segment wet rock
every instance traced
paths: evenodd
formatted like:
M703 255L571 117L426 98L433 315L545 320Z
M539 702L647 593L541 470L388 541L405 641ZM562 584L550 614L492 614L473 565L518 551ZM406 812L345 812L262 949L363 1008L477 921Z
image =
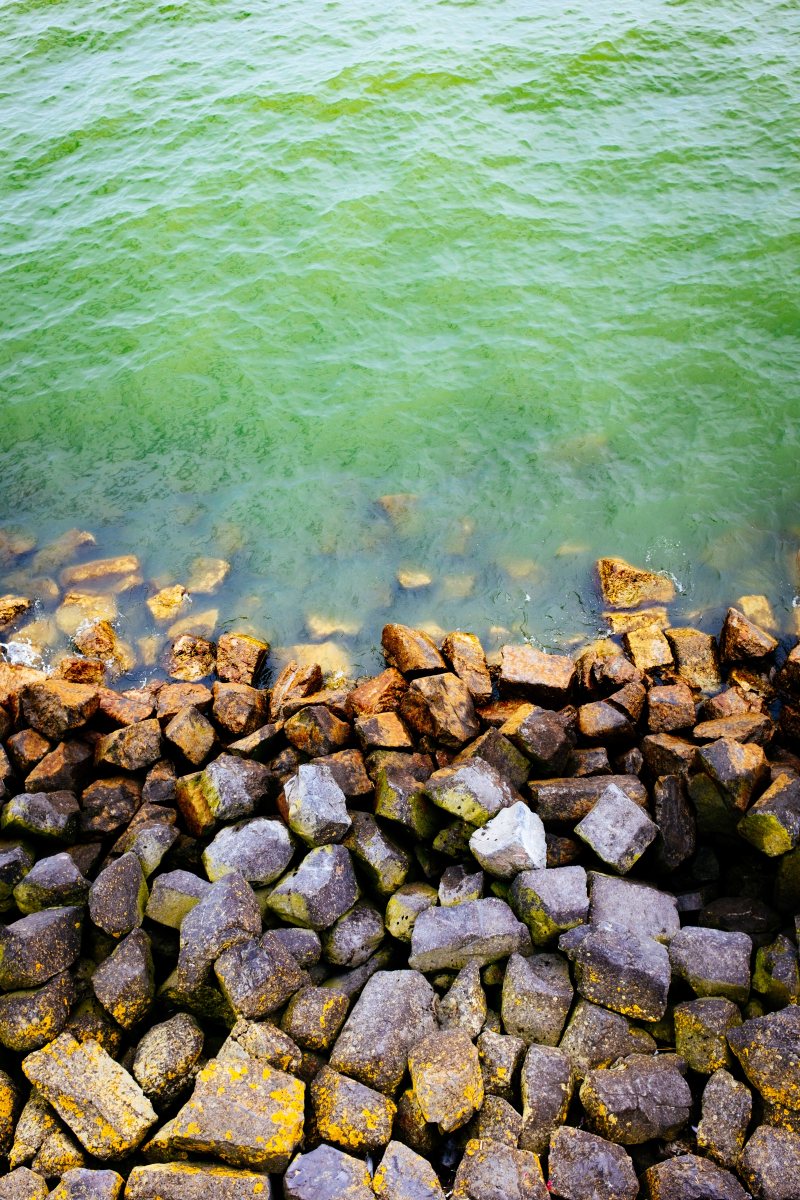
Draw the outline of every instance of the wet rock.
M190 989L204 982L211 966L224 951L261 934L261 915L257 900L250 886L237 873L231 873L213 884L201 899L184 917L180 927L180 948L177 970L179 981L184 988Z
M141 929L135 929L116 946L112 954L99 965L92 976L92 986L97 998L109 1014L125 1029L132 1029L151 1008L155 992L153 959L149 939Z
M738 1059L747 1078L767 1103L800 1112L800 1062L796 1051L800 1040L800 1010L794 1005L780 1011L751 1019L731 1031L728 1036L729 1045Z
M644 672L656 671L660 668L670 666L673 661L672 651L659 623L648 622L638 628L625 631L623 641L627 653L635 667Z
M234 871L250 883L264 885L270 883L281 875L290 862L294 849L290 835L281 821L264 818L255 818L223 828L217 833L203 853L203 864L212 883Z
M412 681L401 702L399 712L404 721L420 736L428 736L443 745L452 749L459 749L467 742L478 735L480 728L471 697L466 686L457 675L448 673L420 677Z
M39 1174L25 1167L19 1167L0 1179L0 1200L47 1200L48 1194L48 1188L44 1178Z
M374 1175L372 1186L375 1196L382 1200L444 1200L444 1192L436 1174L429 1162L400 1141L390 1141L387 1145L380 1164Z
M269 644L250 635L239 633L222 633L217 643L216 672L220 680L232 683L254 685L259 676L269 651Z
M6 835L25 834L61 841L70 840L75 836L78 826L79 806L72 791L21 792L4 806L0 818L0 827Z
M180 584L162 588L145 602L154 620L161 622L174 621L187 608L189 599L187 589Z
M536 954L527 959L514 953L509 959L503 983L501 1012L504 1029L508 1034L519 1037L527 1044L535 1043L552 1046L557 1045L573 1000L573 993L568 964L562 956L557 954Z
M657 1021L664 1015L670 983L670 959L665 947L651 938L641 938L632 933L581 925L560 936L559 947L573 963L576 988L584 998L635 1019Z
M270 1182L264 1174L212 1165L178 1162L168 1162L134 1167L128 1179L125 1194L126 1200L205 1200L209 1197L221 1200L270 1200Z
M106 688L100 688L98 713L115 725L129 725L149 718L153 713L155 706L154 697L145 689L135 689L121 694Z
M438 892L429 885L422 883L403 884L390 898L387 904L385 919L386 928L393 937L403 942L410 942L417 917L424 911L438 902Z
M4 991L33 988L44 983L70 966L79 957L83 911L78 907L66 906L35 912L0 928L0 988Z
M687 1123L692 1103L691 1092L679 1069L680 1060L671 1055L653 1056L635 1054L622 1059L614 1067L596 1069L588 1073L580 1089L580 1099L593 1130L610 1141L624 1145L636 1145L655 1137L668 1139L676 1136Z
M778 646L777 640L760 628L742 612L732 606L727 612L720 636L720 656L723 662L739 661L754 658L762 658L772 653Z
M92 761L92 749L81 741L62 742L51 752L43 757L25 779L25 790L29 792L69 790L74 792L80 787Z
M24 729L6 739L5 746L16 773L24 778L33 768L52 748L52 743L32 729Z
M433 773L425 783L425 793L437 807L473 825L484 825L490 818L519 801L519 794L511 787L497 770L480 758L462 764L444 768Z
M147 720L135 723L113 732L100 739L95 750L95 760L97 764L115 767L128 771L136 771L146 769L161 758L161 728L155 717Z
M176 801L190 834L200 836L211 831L217 822L227 822L251 815L268 793L271 777L268 768L263 765L228 754L221 754L202 771L179 779L176 786Z
M499 899L493 898L473 901L445 908L428 908L418 915L412 933L410 965L417 970L432 971L461 968L471 959L483 965L506 957L513 952L523 950L529 943L528 931L514 916L508 905Z
M32 990L12 991L0 997L0 1044L17 1053L26 1053L39 1048L57 1036L64 1027L75 999L75 990L72 979L68 972L64 971L54 977L40 988Z
M407 684L401 673L393 668L389 668L378 675L365 680L348 694L348 707L357 718L389 712L396 712L403 695L407 688Z
M323 951L326 959L331 965L351 967L358 966L365 962L380 945L384 937L384 922L379 912L370 904L363 902L358 902L338 919L322 937Z
M408 1063L415 1094L426 1121L437 1124L442 1133L451 1132L465 1125L482 1105L484 1097L483 1078L481 1073L478 1052L467 1034L462 1030L451 1029L433 1032L415 1044L409 1053Z
M705 1159L689 1154L655 1164L644 1172L643 1180L648 1200L747 1200L747 1194L731 1173Z
M560 1043L560 1048L568 1054L576 1079L581 1080L593 1069L610 1066L619 1059L632 1054L652 1054L656 1052L656 1042L645 1030L632 1025L626 1017L585 1000L579 1000L573 1011Z
M124 1179L114 1170L94 1170L78 1167L65 1172L57 1186L50 1194L51 1200L119 1200L125 1185Z
M670 963L676 976L686 981L697 996L723 996L735 1002L746 1002L750 989L750 961L753 941L745 934L697 927L685 927L673 938L669 948Z
M379 713L372 716L357 718L355 722L355 732L364 752L377 748L413 750L413 741L407 729L395 712Z
M245 759L252 759L258 762L265 762L274 750L283 728L279 724L269 723L264 725L252 733L229 744L227 748L228 753L236 755Z
M742 1023L741 1013L733 1002L722 997L707 997L677 1005L674 1011L675 1049L686 1061L690 1068L701 1073L708 1074L732 1065L733 1060L728 1047L727 1036L731 1030Z
M675 597L675 587L671 579L666 576L633 566L623 559L614 557L597 559L596 569L604 602L612 608L635 608L641 604L656 603L669 603Z
M291 829L309 845L318 846L340 841L349 830L351 822L346 807L346 799L328 767L314 763L301 764L294 776L287 781L284 791L288 812L288 821Z
M214 644L205 638L186 633L182 633L175 637L168 649L164 664L166 672L170 678L184 682L196 682L213 672L216 660Z
M521 1072L521 1093L523 1104L523 1126L519 1143L521 1148L539 1154L545 1153L555 1130L566 1121L575 1081L569 1058L560 1048L531 1045L526 1053Z
M370 883L380 895L390 896L405 882L410 868L410 856L387 836L370 813L355 811L350 814L351 828L344 840L344 844L367 877Z
M121 1158L139 1145L156 1121L156 1114L139 1086L123 1067L112 1059L97 1041L78 1042L69 1033L62 1033L44 1048L33 1053L23 1061L22 1068L27 1077L49 1102L89 1153L100 1159Z
M738 1166L752 1112L752 1098L746 1086L737 1080L727 1070L719 1069L711 1075L703 1092L701 1116L697 1131L697 1145L700 1150L726 1168L734 1171Z
M576 865L523 872L514 879L509 895L511 905L515 913L527 925L534 945L543 946L551 942L562 933L587 921L589 907L586 870Z
M193 1094L174 1119L169 1142L174 1149L214 1156L234 1166L255 1168L271 1174L285 1171L304 1131L304 1084L290 1075L250 1059L233 1061L213 1059L198 1073Z
M4 634L11 630L16 623L32 608L33 602L29 597L7 594L0 597L0 633Z
M592 809L575 827L575 833L604 861L624 875L641 856L657 835L658 829L645 812L614 784L609 784Z
M97 688L54 679L29 684L23 692L22 710L26 723L33 729L51 741L59 741L67 734L84 726L96 712L99 701Z
M313 705L302 709L285 722L284 732L288 741L302 753L314 758L329 754L345 746L350 738L350 729L348 724L335 716L324 705Z
M454 1200L492 1200L500 1195L506 1200L544 1200L549 1194L544 1184L538 1159L535 1154L507 1146L502 1143L487 1139L468 1141L455 1178L452 1195Z
M92 885L89 894L89 910L92 922L114 938L123 937L142 924L148 899L148 889L139 859L135 854L129 852L109 864L100 874Z
M566 656L543 653L530 644L515 646L507 645L500 648L500 689L529 696L537 703L556 706L566 703L575 675L574 662Z
M166 683L158 690L157 703L157 715L159 719L170 719L183 709L187 707L194 707L203 712L209 707L212 701L212 693L210 688L204 684L194 683Z
M396 1093L405 1072L410 1049L436 1028L433 990L419 971L380 971L369 979L348 1018L334 1046L330 1061L331 1067L389 1095Z
M322 1145L310 1152L298 1155L288 1168L283 1183L285 1200L373 1200L374 1194L370 1185L370 1174L362 1161L328 1145Z
M551 1188L554 1194L567 1200L635 1200L639 1191L639 1185L631 1158L622 1147L582 1130L562 1125L553 1135L550 1147L549 1170Z
M282 720L285 715L284 707L295 699L306 697L319 690L322 684L322 670L318 663L302 665L292 659L283 669L273 685L270 706L270 720L275 721Z
M472 1039L478 1036L486 1019L487 1007L486 997L481 984L480 969L476 962L470 961L458 974L445 995L434 1004L438 1023L442 1029L459 1029Z
M146 915L149 919L175 929L180 929L183 919L207 893L211 885L205 880L184 870L176 870L158 876L154 881L146 907Z
M138 781L122 776L115 776L95 781L82 791L80 822L81 832L88 835L104 835L115 832L131 822L142 801L142 788Z
M616 786L636 804L643 809L647 803L647 791L637 776L625 775L605 775L601 776L559 778L543 781L531 781L530 787L535 809L543 821L555 821L578 822L589 814L609 786ZM693 755L696 747L692 747Z
M742 1154L740 1172L752 1195L760 1200L792 1200L798 1193L798 1181L800 1177L800 1135L793 1131L760 1125L748 1140Z
M666 631L666 636L673 653L678 676L690 686L704 692L718 691L722 684L715 638L692 628L671 628Z
M349 1152L361 1155L378 1151L390 1141L396 1108L393 1102L381 1093L327 1067L322 1067L310 1085L311 1121L315 1136Z
M510 878L522 871L545 868L547 853L544 827L539 817L531 811L523 801L519 801L503 809L470 836L469 846L473 856L487 872L501 878Z
M165 738L180 751L183 756L191 765L198 767L208 758L215 744L216 736L213 726L200 711L191 705L179 710L163 731Z
M478 638L473 634L458 631L448 634L442 644L442 652L454 671L465 684L476 703L486 702L491 698L492 686L485 654Z
M347 996L332 988L308 986L302 988L291 997L281 1020L281 1028L303 1049L318 1052L329 1051L345 1019L349 1005Z
M259 938L254 937L232 944L218 956L214 964L215 973L223 994L237 1016L249 1019L259 1019L281 1007L297 990L308 982L308 977L285 947L270 931Z
M311 850L296 869L285 875L271 892L267 903L270 909L289 923L317 930L327 929L354 904L359 893L349 853L342 845L326 845Z
M203 1049L204 1040L203 1033L195 1019L186 1013L179 1013L170 1019L149 1029L137 1045L132 1065L132 1074L150 1101L160 1105L166 1105L176 1099L191 1083Z
M433 671L446 671L446 664L431 638L427 634L400 624L389 624L384 627L382 634L382 645L387 663L404 674L415 674Z

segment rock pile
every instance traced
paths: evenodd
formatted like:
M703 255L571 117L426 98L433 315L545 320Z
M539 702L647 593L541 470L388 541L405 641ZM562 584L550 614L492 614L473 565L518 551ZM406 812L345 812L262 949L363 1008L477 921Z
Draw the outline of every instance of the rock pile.
M226 634L215 644L181 635L173 646L171 680L123 693L0 663L0 904L0 1151L9 1167L0 1181L1 1200L196 1200L284 1196L286 1200L543 1200L726 1200L800 1197L800 981L796 916L800 908L800 647L784 647L740 611L730 609L719 638L634 613L625 632L568 656L508 645L491 669L476 637L454 632L439 646L425 633L394 624L383 629L386 670L350 685L325 686L319 667L286 666L268 690L256 686L267 647L246 635ZM608 603L632 606L671 600L670 583L605 559L599 572Z

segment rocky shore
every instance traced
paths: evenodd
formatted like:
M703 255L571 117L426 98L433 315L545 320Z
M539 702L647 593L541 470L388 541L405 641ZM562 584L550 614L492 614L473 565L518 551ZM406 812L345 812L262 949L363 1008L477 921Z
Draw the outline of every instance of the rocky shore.
M269 645L246 632L173 631L161 651L165 678L124 692L105 685L119 642L113 616L85 601L56 672L0 660L0 1200L247 1200L444 1200L635 1200L796 1200L800 1195L800 646L771 634L767 602L752 596L729 610L717 636L670 623L672 581L613 558L597 564L611 635L564 655L509 643L489 662L477 637L457 630L440 639L396 623L383 629L384 669L372 677L345 680L312 661L291 661L270 674ZM0 621L8 630L27 617L26 596L0 596ZM77 563L73 588L98 576Z

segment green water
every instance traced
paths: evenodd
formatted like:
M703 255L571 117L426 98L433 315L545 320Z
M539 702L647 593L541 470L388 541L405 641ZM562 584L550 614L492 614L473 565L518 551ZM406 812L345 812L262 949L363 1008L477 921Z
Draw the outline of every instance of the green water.
M180 579L197 553L223 553L234 567L216 602L227 617L248 618L279 644L303 639L306 613L358 616L363 628L349 646L363 663L387 618L488 630L499 625L554 646L599 623L590 572L596 553L619 553L676 575L683 614L712 613L744 592L766 592L786 628L798 582L791 563L799 541L800 349L798 4L750 0L621 0L606 2L307 0L288 2L12 0L4 5L0 65L0 527L32 530L42 542L73 524L94 530L102 552L137 551L149 575ZM394 491L418 495L415 516L398 531L375 501ZM430 572L434 583L414 595L398 590L394 572L404 563Z

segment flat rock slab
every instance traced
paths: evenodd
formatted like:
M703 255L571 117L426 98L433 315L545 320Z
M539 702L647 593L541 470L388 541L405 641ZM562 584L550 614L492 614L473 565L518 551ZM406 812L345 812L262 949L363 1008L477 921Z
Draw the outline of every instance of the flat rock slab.
M611 1068L602 1068L588 1072L580 1091L580 1099L595 1132L613 1142L625 1145L636 1145L656 1137L668 1139L676 1136L687 1123L692 1103L692 1094L679 1069L680 1060L673 1055L657 1057L635 1054L627 1057Z
M517 920L509 906L502 900L490 898L472 901L448 907L430 907L419 914L413 928L409 963L412 968L422 971L434 971L463 968L471 959L484 965L504 958L516 951L522 951L530 944L527 927Z
M25 1075L49 1102L90 1154L101 1159L122 1158L140 1144L157 1120L156 1114L140 1087L129 1073L106 1052L98 1042L91 1040L81 1043L67 1033L63 1033L44 1048L28 1056L21 1065Z
M421 973L410 971L380 971L367 981L334 1046L330 1061L331 1067L391 1096L400 1085L407 1068L409 1051L414 1045L436 1029L434 1013L435 992Z
M657 1164L644 1172L643 1181L647 1200L747 1200L747 1193L732 1173L706 1159L691 1155L683 1155Z
M126 1183L125 1200L213 1200L270 1200L272 1194L270 1182L267 1176L248 1171L197 1163L173 1162L134 1167Z
M285 1170L303 1134L305 1088L303 1083L292 1076L251 1059L235 1060L212 1059L198 1075L193 1094L171 1123L169 1145L176 1150L211 1155L234 1166L255 1168L276 1174Z

